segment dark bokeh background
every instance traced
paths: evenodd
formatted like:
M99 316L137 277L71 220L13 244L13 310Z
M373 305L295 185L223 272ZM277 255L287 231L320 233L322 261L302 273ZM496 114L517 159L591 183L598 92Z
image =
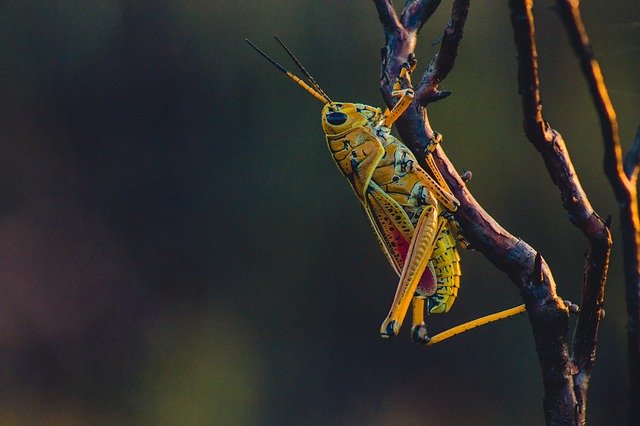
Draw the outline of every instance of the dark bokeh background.
M357 424L542 424L542 387L528 322L523 316L477 330L427 350L412 344L404 328L400 338L385 342L377 336L398 280L381 254L353 194L328 156L319 122L320 104L284 79L242 42L246 36L284 59L271 37L275 32L290 44L332 98L378 105L379 48L385 40L370 1L69 1L2 2L0 6L0 408L0 423L59 423L230 424L234 423ZM472 191L498 221L538 249L551 265L562 296L578 301L585 241L566 219L557 194L538 155L523 137L517 94L515 57L506 2L473 4L457 64L445 85L455 95L431 107L431 123L445 135L444 147L460 170L473 170ZM590 199L602 215L616 214L616 205L601 169L602 150L596 116L563 30L548 1L536 3L545 116L563 133ZM584 15L620 118L622 136L628 146L640 117L640 6L633 0L584 3ZM616 242L588 414L592 424L621 424L625 415L625 324L620 247ZM464 252L463 283L456 306L447 316L428 318L432 332L520 302L516 288L478 253ZM422 31L417 53L422 73L447 20L448 1Z

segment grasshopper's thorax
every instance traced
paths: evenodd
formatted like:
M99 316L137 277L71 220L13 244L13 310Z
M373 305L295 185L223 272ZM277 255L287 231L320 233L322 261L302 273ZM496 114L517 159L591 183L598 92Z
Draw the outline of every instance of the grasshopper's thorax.
M381 116L380 110L363 104L343 103L327 103L322 112L322 123L329 149L338 167L344 175L351 179L356 175L364 174L370 177L372 170L363 170L363 164L367 164L373 161L372 167L378 161L369 155L377 150L381 143L375 135L373 128ZM369 161L365 162L368 157Z
M370 125L372 125L378 121L381 116L381 111L377 108L362 104L332 102L325 105L322 111L322 123L323 129L328 138L334 138L339 137L356 129Z

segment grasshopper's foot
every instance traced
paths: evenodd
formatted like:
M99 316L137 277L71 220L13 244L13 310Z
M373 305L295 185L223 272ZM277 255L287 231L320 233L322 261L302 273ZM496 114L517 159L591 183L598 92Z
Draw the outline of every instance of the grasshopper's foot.
M380 329L380 333L381 337L385 338L392 337L396 337L398 333L399 329L399 324L394 320L387 318L382 324Z
M424 323L413 326L412 330L411 335L413 342L418 343L425 345L429 342L431 338L427 334L427 329Z
M441 134L434 130L434 134L433 138L428 141L427 151L432 152L436 149L436 146L442 142L443 138Z
M562 300L569 311L570 314L575 314L575 315L579 314L580 310L580 308L578 305L574 304L569 300ZM603 314L603 318L604 316L604 310L602 310Z
M412 51L408 56L407 62L402 66L404 66L408 68L408 72L411 73L414 71L417 65L417 60L415 55Z

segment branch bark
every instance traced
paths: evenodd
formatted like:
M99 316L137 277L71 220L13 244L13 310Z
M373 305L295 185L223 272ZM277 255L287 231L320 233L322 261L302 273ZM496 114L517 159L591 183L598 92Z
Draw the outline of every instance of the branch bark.
M524 120L525 132L529 140L540 153L553 181L560 188L562 203L572 223L580 229L589 242L586 254L581 305L583 307L580 312L573 343L573 360L576 367L574 378L575 393L578 404L578 423L584 423L585 419L588 385L595 359L596 345L599 323L604 314L602 308L612 242L608 226L594 211L584 191L573 167L567 148L561 135L543 118L539 84L534 20L532 10L533 0L511 0L510 4L511 10L511 18L518 55L518 82Z
M416 155L422 166L426 167L425 160L432 150L436 163L461 205L454 215L471 245L508 276L520 291L527 308L543 378L545 418L548 424L575 424L584 422L584 411L588 381L595 357L595 350L611 243L608 227L593 210L580 184L561 136L542 119L538 87L532 17L527 6L532 1L510 2L515 9L514 32L519 50L520 66L519 76L526 133L545 161L551 177L560 190L564 206L574 224L580 228L589 240L583 287L582 308L574 341L575 361L569 356L568 310L556 293L556 286L550 269L540 254L524 241L515 237L498 224L474 198L440 146L433 147L440 139L429 123L426 105L443 97L438 87L454 65L469 6L469 0L455 0L440 50L416 89L416 98L396 124L403 140ZM382 94L388 106L392 106L391 85L400 68L413 52L418 31L431 14L413 15L416 2L408 2L399 19L388 1L375 1L386 35L380 85ZM407 22L413 23L409 28L403 25Z
M629 424L640 424L640 217L638 211L637 177L640 158L640 128L634 143L623 164L623 159L616 114L606 88L600 67L593 52L579 9L579 0L557 0L557 6L572 43L573 49L578 57L600 120L604 146L604 169L620 207L620 224L624 256L623 256L628 322L628 354L630 385L629 394L630 413Z
M632 186L636 187L638 174L640 167L640 126L639 126L632 146L625 157L624 168L625 173L630 182Z

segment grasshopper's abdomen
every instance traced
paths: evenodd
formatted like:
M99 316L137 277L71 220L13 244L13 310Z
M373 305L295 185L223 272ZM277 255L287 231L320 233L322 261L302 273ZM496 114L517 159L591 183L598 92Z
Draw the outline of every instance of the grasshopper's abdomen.
M460 257L456 247L456 239L452 234L446 222L441 232L437 239L429 265L436 277L436 294L427 297L427 309L429 313L445 313L450 309L454 302L457 295L460 283L461 270L460 265Z

